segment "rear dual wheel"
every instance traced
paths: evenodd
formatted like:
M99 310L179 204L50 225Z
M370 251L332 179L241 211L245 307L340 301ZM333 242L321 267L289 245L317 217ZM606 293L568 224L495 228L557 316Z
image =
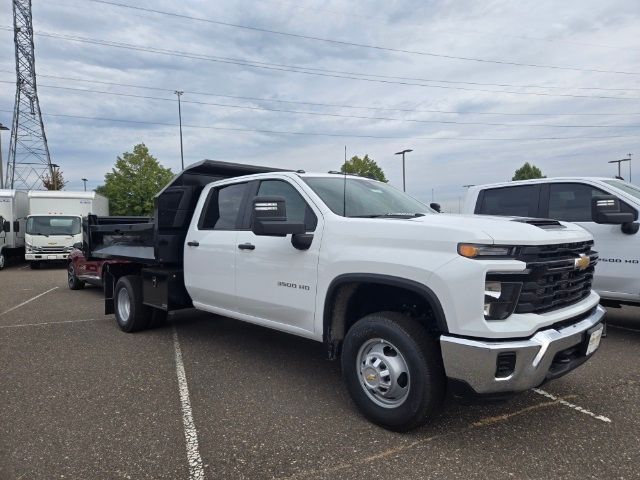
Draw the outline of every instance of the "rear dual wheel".
M167 319L167 312L147 306L142 303L142 282L140 277L135 275L128 275L120 278L117 282L114 291L115 318L121 330L131 333L148 328L153 328L161 326L165 324Z
M347 387L355 403L368 419L385 428L396 431L408 431L429 421L437 412L444 398L446 387L445 375L438 344L418 321L396 312L381 312L366 316L354 324L347 333L342 349L342 369Z

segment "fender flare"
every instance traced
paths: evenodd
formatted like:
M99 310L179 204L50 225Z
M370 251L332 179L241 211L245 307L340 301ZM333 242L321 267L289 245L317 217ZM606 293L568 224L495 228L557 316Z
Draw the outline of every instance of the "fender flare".
M448 328L445 315L441 303L436 295L430 288L425 285L415 281L399 277L381 274L361 273L351 273L340 275L333 279L328 288L325 298L323 313L323 338L326 344L330 342L329 334L332 318L331 312L333 304L331 300L334 298L337 288L346 283L369 283L386 285L406 289L419 295L426 300L428 304L432 309L438 329L443 333L448 333Z

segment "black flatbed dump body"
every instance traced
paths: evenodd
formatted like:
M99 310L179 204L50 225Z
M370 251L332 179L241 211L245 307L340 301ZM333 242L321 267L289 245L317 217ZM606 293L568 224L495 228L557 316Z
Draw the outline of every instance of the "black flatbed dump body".
M201 192L206 185L215 181L241 176L287 170L266 167L210 160L203 160L187 167L170 182L154 199L154 214L153 218L137 217L98 217L90 214L87 224L86 237L88 258L105 259L122 259L148 266L169 266L180 269L183 263L183 249L187 231Z

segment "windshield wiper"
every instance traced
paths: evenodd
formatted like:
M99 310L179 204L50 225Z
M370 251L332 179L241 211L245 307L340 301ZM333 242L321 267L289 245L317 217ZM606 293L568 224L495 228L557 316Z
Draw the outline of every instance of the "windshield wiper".
M349 216L349 218L412 218L425 216L425 213L386 213L382 214L362 215L357 215Z

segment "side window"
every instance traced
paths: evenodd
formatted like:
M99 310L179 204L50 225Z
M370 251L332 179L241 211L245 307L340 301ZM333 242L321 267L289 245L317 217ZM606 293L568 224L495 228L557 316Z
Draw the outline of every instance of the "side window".
M199 221L198 228L201 230L234 230L237 228L238 218L242 201L247 187L246 183L235 184L212 189L208 197Z
M599 189L586 184L570 183L551 183L549 186L549 208L548 217L560 220L574 222L592 222L591 201L594 196L607 195L609 194ZM625 203L621 202L621 211L635 213L635 211Z
M511 216L520 216L524 217L537 216L538 201L539 193L539 185L523 185L519 186L506 187L484 190L481 202L475 213L490 215Z
M307 231L314 231L317 225L317 217L298 191L292 185L287 182L279 180L266 180L261 182L257 195L260 196L281 196L285 198L286 202L287 216L287 220L293 222L299 222L304 223Z

